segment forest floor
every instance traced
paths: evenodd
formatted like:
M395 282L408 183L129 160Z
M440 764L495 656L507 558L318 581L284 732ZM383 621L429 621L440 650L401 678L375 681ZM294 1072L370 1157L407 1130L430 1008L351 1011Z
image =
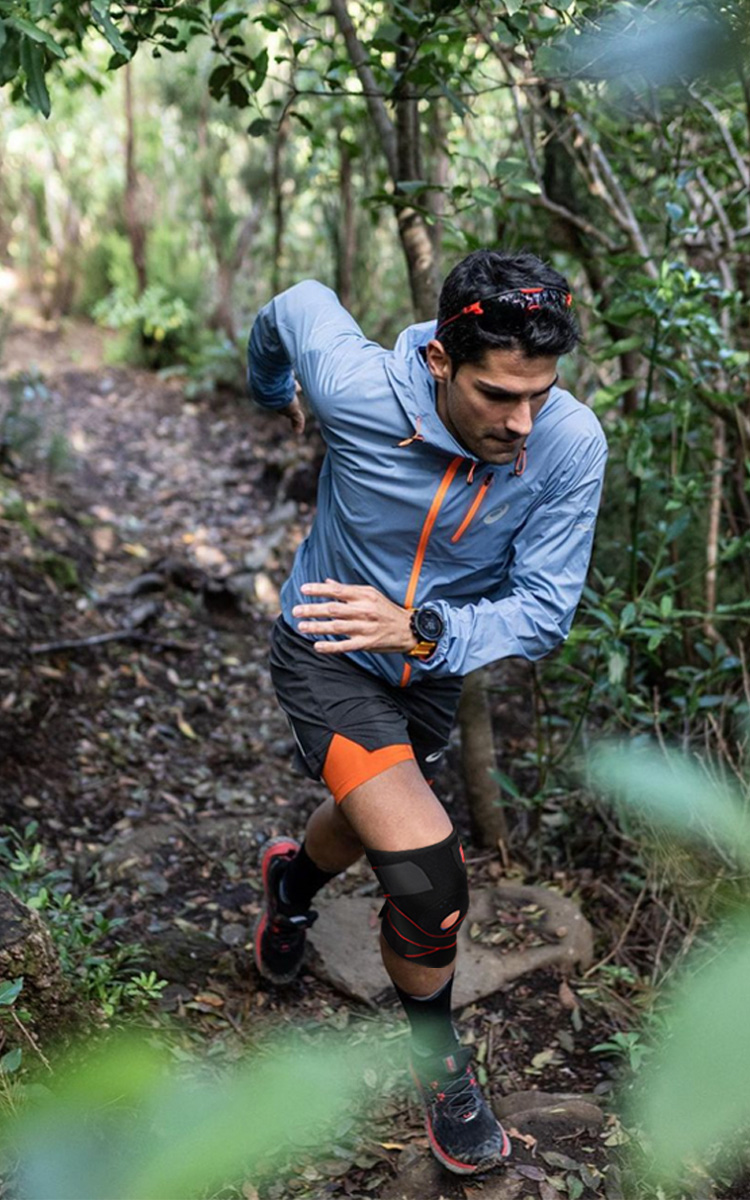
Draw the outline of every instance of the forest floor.
M181 381L103 364L101 335L84 324L57 330L26 324L13 327L4 346L3 376L38 366L42 381L30 385L27 407L68 442L68 457L54 472L31 460L10 464L0 499L0 820L43 847L45 872L58 872L86 910L123 920L127 938L143 946L139 963L168 983L141 1022L219 1065L235 1061L274 1032L331 1028L342 1036L375 1015L308 971L285 990L261 982L252 963L251 930L262 900L257 858L267 839L283 832L299 836L323 789L295 774L289 729L274 699L265 659L280 586L311 516L321 443L293 441L284 422L231 398L186 403ZM214 1200L356 1197L390 1200L552 1200L557 1197L627 1200L612 1150L627 1139L612 1106L617 1061L593 1050L619 1023L592 982L542 971L528 975L458 1015L464 1036L476 1046L492 1099L530 1088L594 1099L603 1112L598 1129L574 1121L513 1136L513 1166L468 1182L443 1171L431 1158L418 1105L406 1077L402 1018L387 991L379 1014L393 1040L393 1069L373 1086L366 1118L354 1111L323 1156L299 1146L211 1194ZM546 875L521 858L510 867L517 880L550 884L580 902L597 932L596 954L606 958L629 907L599 870L595 848ZM523 663L494 674L493 716L504 746L516 751L535 736ZM473 886L497 879L501 855L473 849L455 744L438 789L465 841ZM357 865L331 885L342 894L363 890L367 877ZM121 638L54 650L55 644L119 633Z

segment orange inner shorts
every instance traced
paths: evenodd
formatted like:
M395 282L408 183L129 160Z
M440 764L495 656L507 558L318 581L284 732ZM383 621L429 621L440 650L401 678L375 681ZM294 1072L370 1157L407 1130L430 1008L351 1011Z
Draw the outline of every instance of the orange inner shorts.
M335 733L329 746L322 772L322 776L338 805L356 787L368 781L398 763L416 759L411 744L392 744L370 751L340 734Z

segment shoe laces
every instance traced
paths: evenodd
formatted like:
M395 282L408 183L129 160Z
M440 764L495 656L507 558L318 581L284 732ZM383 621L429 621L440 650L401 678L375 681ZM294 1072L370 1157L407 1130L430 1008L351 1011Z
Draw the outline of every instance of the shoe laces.
M462 1074L444 1081L436 1081L431 1085L435 1091L438 1099L444 1107L452 1116L464 1120L468 1120L476 1114L481 1105L477 1082L471 1067L467 1066Z
M291 940L295 940L307 929L312 926L319 916L315 910L309 910L305 913L289 915L277 912L268 926L270 934L275 937L286 937Z

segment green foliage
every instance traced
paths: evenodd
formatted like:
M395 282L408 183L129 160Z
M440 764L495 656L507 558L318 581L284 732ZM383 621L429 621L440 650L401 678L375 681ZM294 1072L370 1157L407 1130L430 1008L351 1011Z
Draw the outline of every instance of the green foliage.
M750 917L747 897L743 911L714 932L711 946L700 951L684 969L664 1014L665 1036L647 1064L641 1067L637 1097L630 1105L630 1119L647 1131L657 1173L670 1179L681 1174L686 1160L697 1163L715 1154L717 1144L728 1148L745 1135L750 1116L747 1080L750 1069L750 1036L747 1019L747 998L750 991ZM686 759L646 749L637 752L632 745L600 749L591 762L592 773L599 786L628 806L687 837L703 839L743 865L746 876L750 870L750 819L747 796L715 783Z
M185 387L185 397L190 400L209 398L219 392L229 392L238 396L244 396L246 392L246 371L244 351L228 338L217 335L202 335L187 361L188 381Z
M109 919L72 893L68 871L48 869L43 846L36 839L39 825L32 821L20 832L8 828L0 830L0 884L14 893L43 919L58 953L62 970L82 999L95 1003L109 1019L139 1011L158 998L166 983L153 972L144 972L139 966L143 956L143 947L136 943L117 943L116 938L124 923L120 918ZM0 1005L13 1003L20 991L20 987L0 992Z
M106 1195L111 1200L163 1200L165 1196L199 1197L232 1177L252 1172L261 1158L301 1143L319 1146L323 1154L334 1135L335 1123L361 1103L367 1091L363 1078L382 1062L382 1050L374 1038L331 1038L312 1044L287 1031L284 1041L268 1046L219 1078L169 1067L167 1056L149 1043L132 1039L111 1043L81 1063L79 1049L68 1063L56 1063L54 1092L27 1106L19 1117L4 1121L0 1136L7 1158L13 1156L18 1165L14 1187L20 1200L46 1200L50 1195L88 1200Z
M169 294L161 285L151 285L137 298L122 288L116 289L94 306L93 314L100 323L114 329L124 330L127 336L122 354L126 361L142 363L153 368L167 367L182 361L193 334L195 318L181 297Z
M75 310L88 316L92 314L97 303L105 303L112 292L121 290L128 295L135 294L136 280L129 243L122 234L114 230L102 230L95 241L87 249L82 258L78 274Z
M7 381L7 399L0 394L0 465L19 463L40 463L52 471L64 469L69 460L69 448L64 436L55 426L55 421L51 411L51 395L43 379L38 373L32 371L17 373Z

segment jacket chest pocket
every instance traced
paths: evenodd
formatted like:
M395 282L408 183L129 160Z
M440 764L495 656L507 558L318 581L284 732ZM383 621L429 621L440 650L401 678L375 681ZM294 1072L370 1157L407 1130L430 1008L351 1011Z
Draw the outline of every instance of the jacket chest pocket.
M488 474L481 482L462 520L451 536L450 540L452 544L458 543L476 519L487 495L493 479L493 474Z

